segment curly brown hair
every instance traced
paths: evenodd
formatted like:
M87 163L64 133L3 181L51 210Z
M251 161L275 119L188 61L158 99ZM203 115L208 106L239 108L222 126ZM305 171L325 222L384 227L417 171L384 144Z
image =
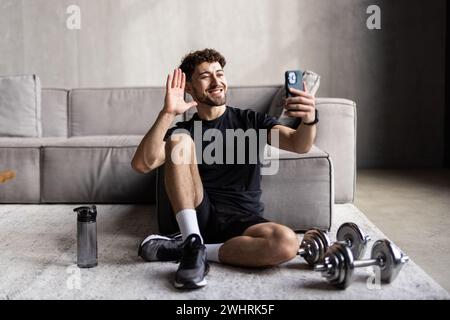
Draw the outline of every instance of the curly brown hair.
M188 54L183 58L181 63L180 68L186 75L186 81L190 81L194 72L196 66L204 62L207 62L211 63L215 62L219 62L219 63L223 69L226 64L226 60L217 50L206 48L208 49L199 50Z

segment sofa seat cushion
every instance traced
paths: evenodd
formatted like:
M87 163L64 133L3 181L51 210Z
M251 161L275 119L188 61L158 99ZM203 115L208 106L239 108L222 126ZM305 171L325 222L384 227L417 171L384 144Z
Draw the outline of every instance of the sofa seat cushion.
M44 147L49 147L104 147L137 147L141 141L143 137L142 135L115 135L111 136L88 136L72 137L65 139L55 138L51 138L42 141Z
M28 145L22 144L19 148L8 143L8 147L3 141L0 144L0 171L7 170L11 170L16 173L16 177L5 184L0 185L0 203L40 203L40 147L37 145ZM18 138L11 138L12 141ZM21 140L25 139L17 139Z
M311 150L307 153L300 154L280 149L278 149L269 145L266 145L265 151L267 154L264 159L276 159L277 157L276 153L278 150L278 155L279 159L296 159L317 158L321 157L324 158L328 158L329 154L321 149L314 145L312 146Z
M131 160L143 136L94 136L92 137L79 137L62 140L54 140L42 147L42 183L41 198L42 202L57 203L84 203L88 202L103 203L153 203L154 199L155 173L144 175L135 172L131 166Z
M46 202L53 203L76 202L101 202L120 203L137 202L150 203L154 202L154 173L145 176L134 172L131 166L131 159L142 138L139 134L134 136L96 136L65 138L32 138L0 137L0 162L2 170L12 170L16 172L16 178L3 186L0 195L0 203L33 203Z
M0 170L13 170L16 174L16 178L1 186L0 199L0 203L40 203L40 150L42 138L0 137Z
M0 137L0 148L14 147L17 148L39 148L45 145L55 143L61 142L68 139L64 138L29 138L7 137Z
M133 146L138 146L143 137L140 135L131 135L129 136L96 136L74 137L69 138L57 137L33 138L4 137L0 137L0 148L7 147L15 147L19 148L56 146L65 147L110 147Z

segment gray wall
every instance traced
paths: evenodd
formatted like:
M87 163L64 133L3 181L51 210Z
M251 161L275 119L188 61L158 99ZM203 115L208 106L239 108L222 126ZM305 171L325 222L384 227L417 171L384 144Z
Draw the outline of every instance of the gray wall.
M284 69L307 68L322 75L322 85L317 95L347 98L357 102L358 114L358 167L389 166L438 166L442 165L444 120L445 0L428 1L384 0L214 0L114 0L0 0L0 74L37 73L47 87L162 86L169 71L178 65L182 56L189 51L206 47L216 48L226 56L228 63L226 70L230 85L250 85L281 84ZM368 30L366 26L366 7L374 3L381 7L382 30ZM66 25L66 7L74 3L81 7L81 30L67 30Z

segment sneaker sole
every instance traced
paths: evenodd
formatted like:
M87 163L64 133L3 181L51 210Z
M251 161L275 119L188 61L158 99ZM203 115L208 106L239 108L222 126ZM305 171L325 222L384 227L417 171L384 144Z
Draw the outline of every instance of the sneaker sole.
M180 289L195 289L200 288L206 285L207 283L207 281L205 277L202 281L195 283L197 282L193 282L179 283L176 281L174 281L174 284L175 288ZM209 270L210 268L208 263L206 262L204 277L205 276L209 273Z
M201 281L196 283L194 282L179 283L175 281L174 284L175 288L180 289L195 289L203 287L207 284L207 280L205 279L204 279Z

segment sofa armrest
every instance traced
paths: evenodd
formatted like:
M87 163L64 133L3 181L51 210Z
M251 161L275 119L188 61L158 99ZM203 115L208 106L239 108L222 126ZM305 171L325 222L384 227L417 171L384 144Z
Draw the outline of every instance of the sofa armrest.
M286 225L297 231L304 231L313 228L328 230L331 226L331 222L334 203L334 191L333 164L328 154L315 146L313 146L309 153L301 154L279 150L279 157L264 157L270 160L270 164L266 162L265 167L270 166L277 173L262 176L262 201L264 205L264 217L272 221Z
M331 98L316 98L316 107L319 111L320 121L317 125L317 134L315 144L321 149L328 153L333 161L334 166L335 192L335 203L342 203L353 202L354 198L356 179L356 106L355 102L345 99Z

